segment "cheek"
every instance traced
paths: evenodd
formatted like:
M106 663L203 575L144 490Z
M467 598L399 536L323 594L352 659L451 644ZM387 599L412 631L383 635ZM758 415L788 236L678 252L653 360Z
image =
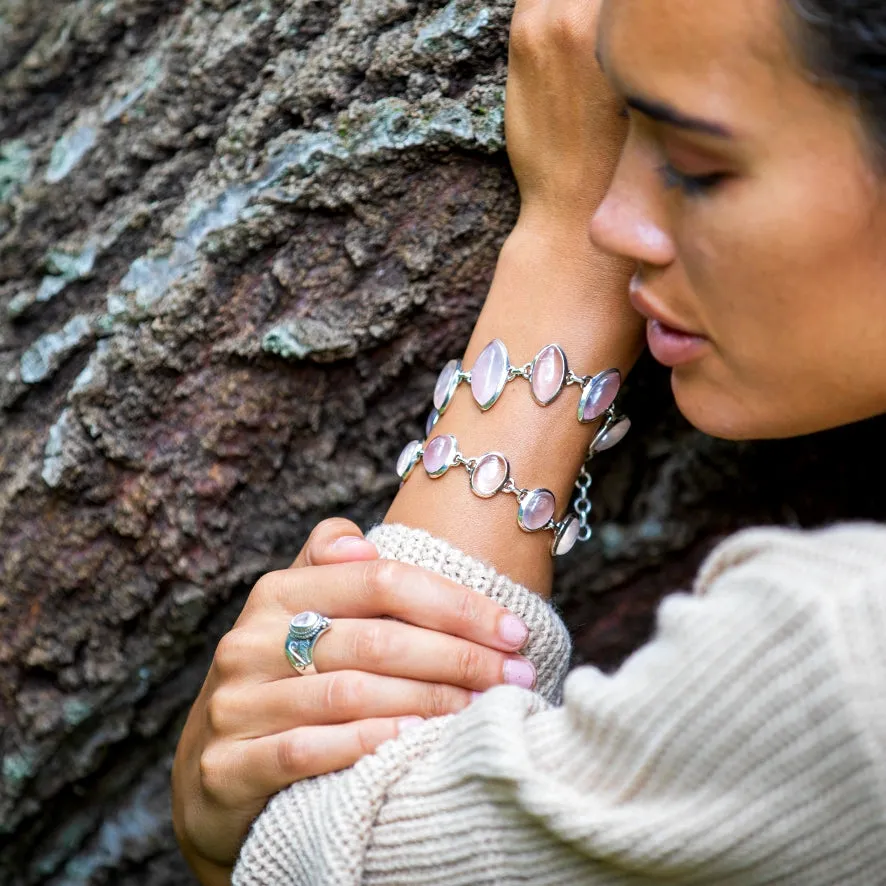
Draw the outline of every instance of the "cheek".
M785 358L821 334L822 326L834 321L835 293L842 289L862 243L868 239L867 218L856 196L839 187L825 193L811 178L797 177L792 181L777 177L773 180L736 182L736 186L687 214L678 237L680 258L701 319L727 362L738 365L745 360L774 360L773 347Z
M755 183L684 215L676 237L687 293L714 344L711 354L693 366L678 369L673 375L674 391L682 411L692 423L711 434L736 439L800 435L866 417L886 409L886 364L882 342L886 334L886 256L878 245L886 240L886 210L874 210L871 192L847 174L816 182L814 175L782 179Z

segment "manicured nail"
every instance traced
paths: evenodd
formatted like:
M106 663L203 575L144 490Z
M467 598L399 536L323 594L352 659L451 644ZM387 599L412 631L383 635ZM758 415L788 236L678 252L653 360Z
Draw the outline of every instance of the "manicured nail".
M371 543L366 541L364 538L355 536L342 536L332 543L331 548L338 551L346 551L354 548L358 545L366 545Z
M525 623L518 617L512 614L507 614L501 618L499 625L499 633L501 637L508 645L520 647L525 643L529 635L529 630Z
M484 694L483 692L475 691L474 690L471 694L471 703L472 703L483 696Z
M510 659L505 662L504 667L504 678L506 683L519 686L530 689L535 685L537 675L535 667L527 660Z
M424 723L425 722L423 718L415 716L410 716L398 719L398 728L400 733L410 730Z

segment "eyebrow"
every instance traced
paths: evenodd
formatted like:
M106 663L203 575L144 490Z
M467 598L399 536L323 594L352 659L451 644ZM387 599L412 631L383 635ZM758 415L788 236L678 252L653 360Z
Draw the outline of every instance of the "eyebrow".
M687 130L726 139L733 138L733 132L723 125L701 118L690 116L679 111L666 103L651 99L635 94L625 94L625 102L627 106L636 110L653 120ZM605 71L599 49L595 53L597 61L601 69Z

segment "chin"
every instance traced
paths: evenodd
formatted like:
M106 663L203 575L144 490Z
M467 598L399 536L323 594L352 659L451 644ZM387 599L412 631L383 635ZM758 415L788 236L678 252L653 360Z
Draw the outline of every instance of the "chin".
M711 437L735 442L770 439L782 439L802 435L812 430L799 430L788 414L772 409L769 415L749 408L736 393L712 385L696 374L690 375L675 371L671 374L671 386L678 409L692 426Z
M784 396L779 400L762 398L758 391L744 393L738 388L727 388L713 383L700 372L683 371L675 370L671 376L671 386L679 411L695 428L712 437L730 441L773 440L801 437L853 424L886 413L886 404L881 397L864 402L847 397L829 397L820 395L804 398L813 408L799 411L794 404L805 401L802 396ZM820 408L829 404L836 408L824 411Z

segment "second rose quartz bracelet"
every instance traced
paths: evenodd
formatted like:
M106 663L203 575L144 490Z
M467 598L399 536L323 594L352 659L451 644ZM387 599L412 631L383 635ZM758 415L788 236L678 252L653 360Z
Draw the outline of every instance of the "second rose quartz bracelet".
M429 477L440 478L456 465L467 469L471 491L480 498L491 498L501 493L514 494L518 501L518 526L527 533L553 529L554 535L551 550L553 557L565 554L574 547L582 528L578 516L571 512L559 521L555 521L556 503L554 494L548 489L525 489L518 486L511 477L511 468L508 459L499 452L489 452L478 458L467 458L459 450L457 439L452 435L437 435L425 445L419 440L411 441L398 458L397 471L402 480L406 482L420 461Z
M568 512L560 521L555 520L556 502L554 494L548 488L527 489L519 487L512 478L510 462L501 452L491 451L478 458L467 458L459 451L457 439L452 435L437 435L426 443L416 439L406 445L397 460L397 472L402 482L406 482L421 461L428 476L435 479L444 476L453 466L461 466L468 472L470 488L477 497L490 498L500 493L513 494L518 498L517 524L527 533L553 529L554 535L551 547L551 556L561 556L571 551L577 541L588 541L592 535L589 520L592 507L589 496L592 480L589 470L589 463L595 454L618 445L630 429L630 420L610 408L603 423L589 449L587 458L575 486L579 492L575 505L575 512Z

